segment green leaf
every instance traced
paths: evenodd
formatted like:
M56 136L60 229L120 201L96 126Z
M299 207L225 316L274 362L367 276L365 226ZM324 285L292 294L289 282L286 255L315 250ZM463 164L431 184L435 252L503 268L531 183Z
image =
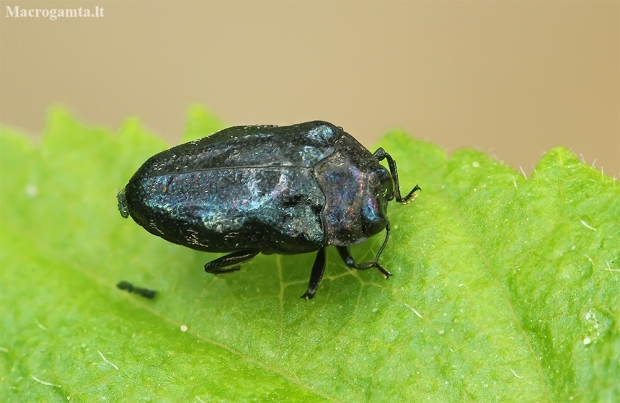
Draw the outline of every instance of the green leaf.
M0 395L4 401L352 401L620 401L620 337L618 325L620 277L620 183L578 161L570 151L556 147L544 156L530 179L481 153L467 148L447 159L442 149L399 132L391 132L378 143L397 159L403 192L418 184L424 189L410 205L390 205L392 236L380 262L395 274L388 282L376 272L349 271L330 249L327 272L315 300L302 301L313 260L312 254L288 256L260 255L238 272L218 277L204 273L202 265L216 257L164 242L118 214L115 195L144 160L168 146L145 130L137 120L130 118L116 134L77 122L62 109L54 109L43 137L36 143L14 129L2 128L0 138ZM222 123L198 107L191 108L186 139L198 138L223 127ZM120 280L157 290L156 299L148 300L115 288ZM357 259L367 259L377 251L384 237L380 235L353 249Z

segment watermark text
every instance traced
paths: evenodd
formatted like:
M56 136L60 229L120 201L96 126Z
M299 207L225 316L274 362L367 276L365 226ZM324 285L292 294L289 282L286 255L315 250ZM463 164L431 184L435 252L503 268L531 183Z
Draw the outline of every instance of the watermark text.
M95 6L92 8L86 8L82 7L76 8L23 8L19 6L6 6L6 12L5 17L14 18L45 18L51 20L55 20L59 18L80 18L91 17L100 18L104 17L104 8L99 6Z

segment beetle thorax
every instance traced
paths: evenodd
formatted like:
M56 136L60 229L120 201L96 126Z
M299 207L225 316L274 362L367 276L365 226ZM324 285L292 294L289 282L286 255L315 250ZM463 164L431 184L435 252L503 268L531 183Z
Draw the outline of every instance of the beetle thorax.
M361 156L353 155L341 152L335 152L315 167L315 177L326 197L326 203L322 215L326 244L330 245L345 246L357 244L362 242L369 237L382 231L387 226L387 205L392 193L392 180L389 172L374 159L372 154Z

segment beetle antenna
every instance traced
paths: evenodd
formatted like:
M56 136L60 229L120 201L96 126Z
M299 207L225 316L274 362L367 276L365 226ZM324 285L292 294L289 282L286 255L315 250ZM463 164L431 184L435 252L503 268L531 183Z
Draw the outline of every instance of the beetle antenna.
M395 185L394 194L396 201L402 203L406 203L410 201L415 197L414 193L418 190L422 189L417 185L411 190L405 198L402 198L400 191L400 188L396 163L389 153L385 152L384 148L379 148L375 151L374 156L379 160L377 161L382 161L383 159L387 159L391 175Z

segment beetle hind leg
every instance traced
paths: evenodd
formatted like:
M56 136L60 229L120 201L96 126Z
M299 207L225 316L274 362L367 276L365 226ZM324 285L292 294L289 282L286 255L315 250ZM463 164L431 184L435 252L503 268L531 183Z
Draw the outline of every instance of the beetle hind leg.
M208 263L204 266L206 272L214 274L221 274L236 271L240 269L240 263L248 261L255 257L261 251L247 250L241 250L218 258Z
M307 291L300 297L302 298L309 299L313 298L316 292L323 277L325 269L326 263L326 257L325 248L321 248L318 252L313 266Z

